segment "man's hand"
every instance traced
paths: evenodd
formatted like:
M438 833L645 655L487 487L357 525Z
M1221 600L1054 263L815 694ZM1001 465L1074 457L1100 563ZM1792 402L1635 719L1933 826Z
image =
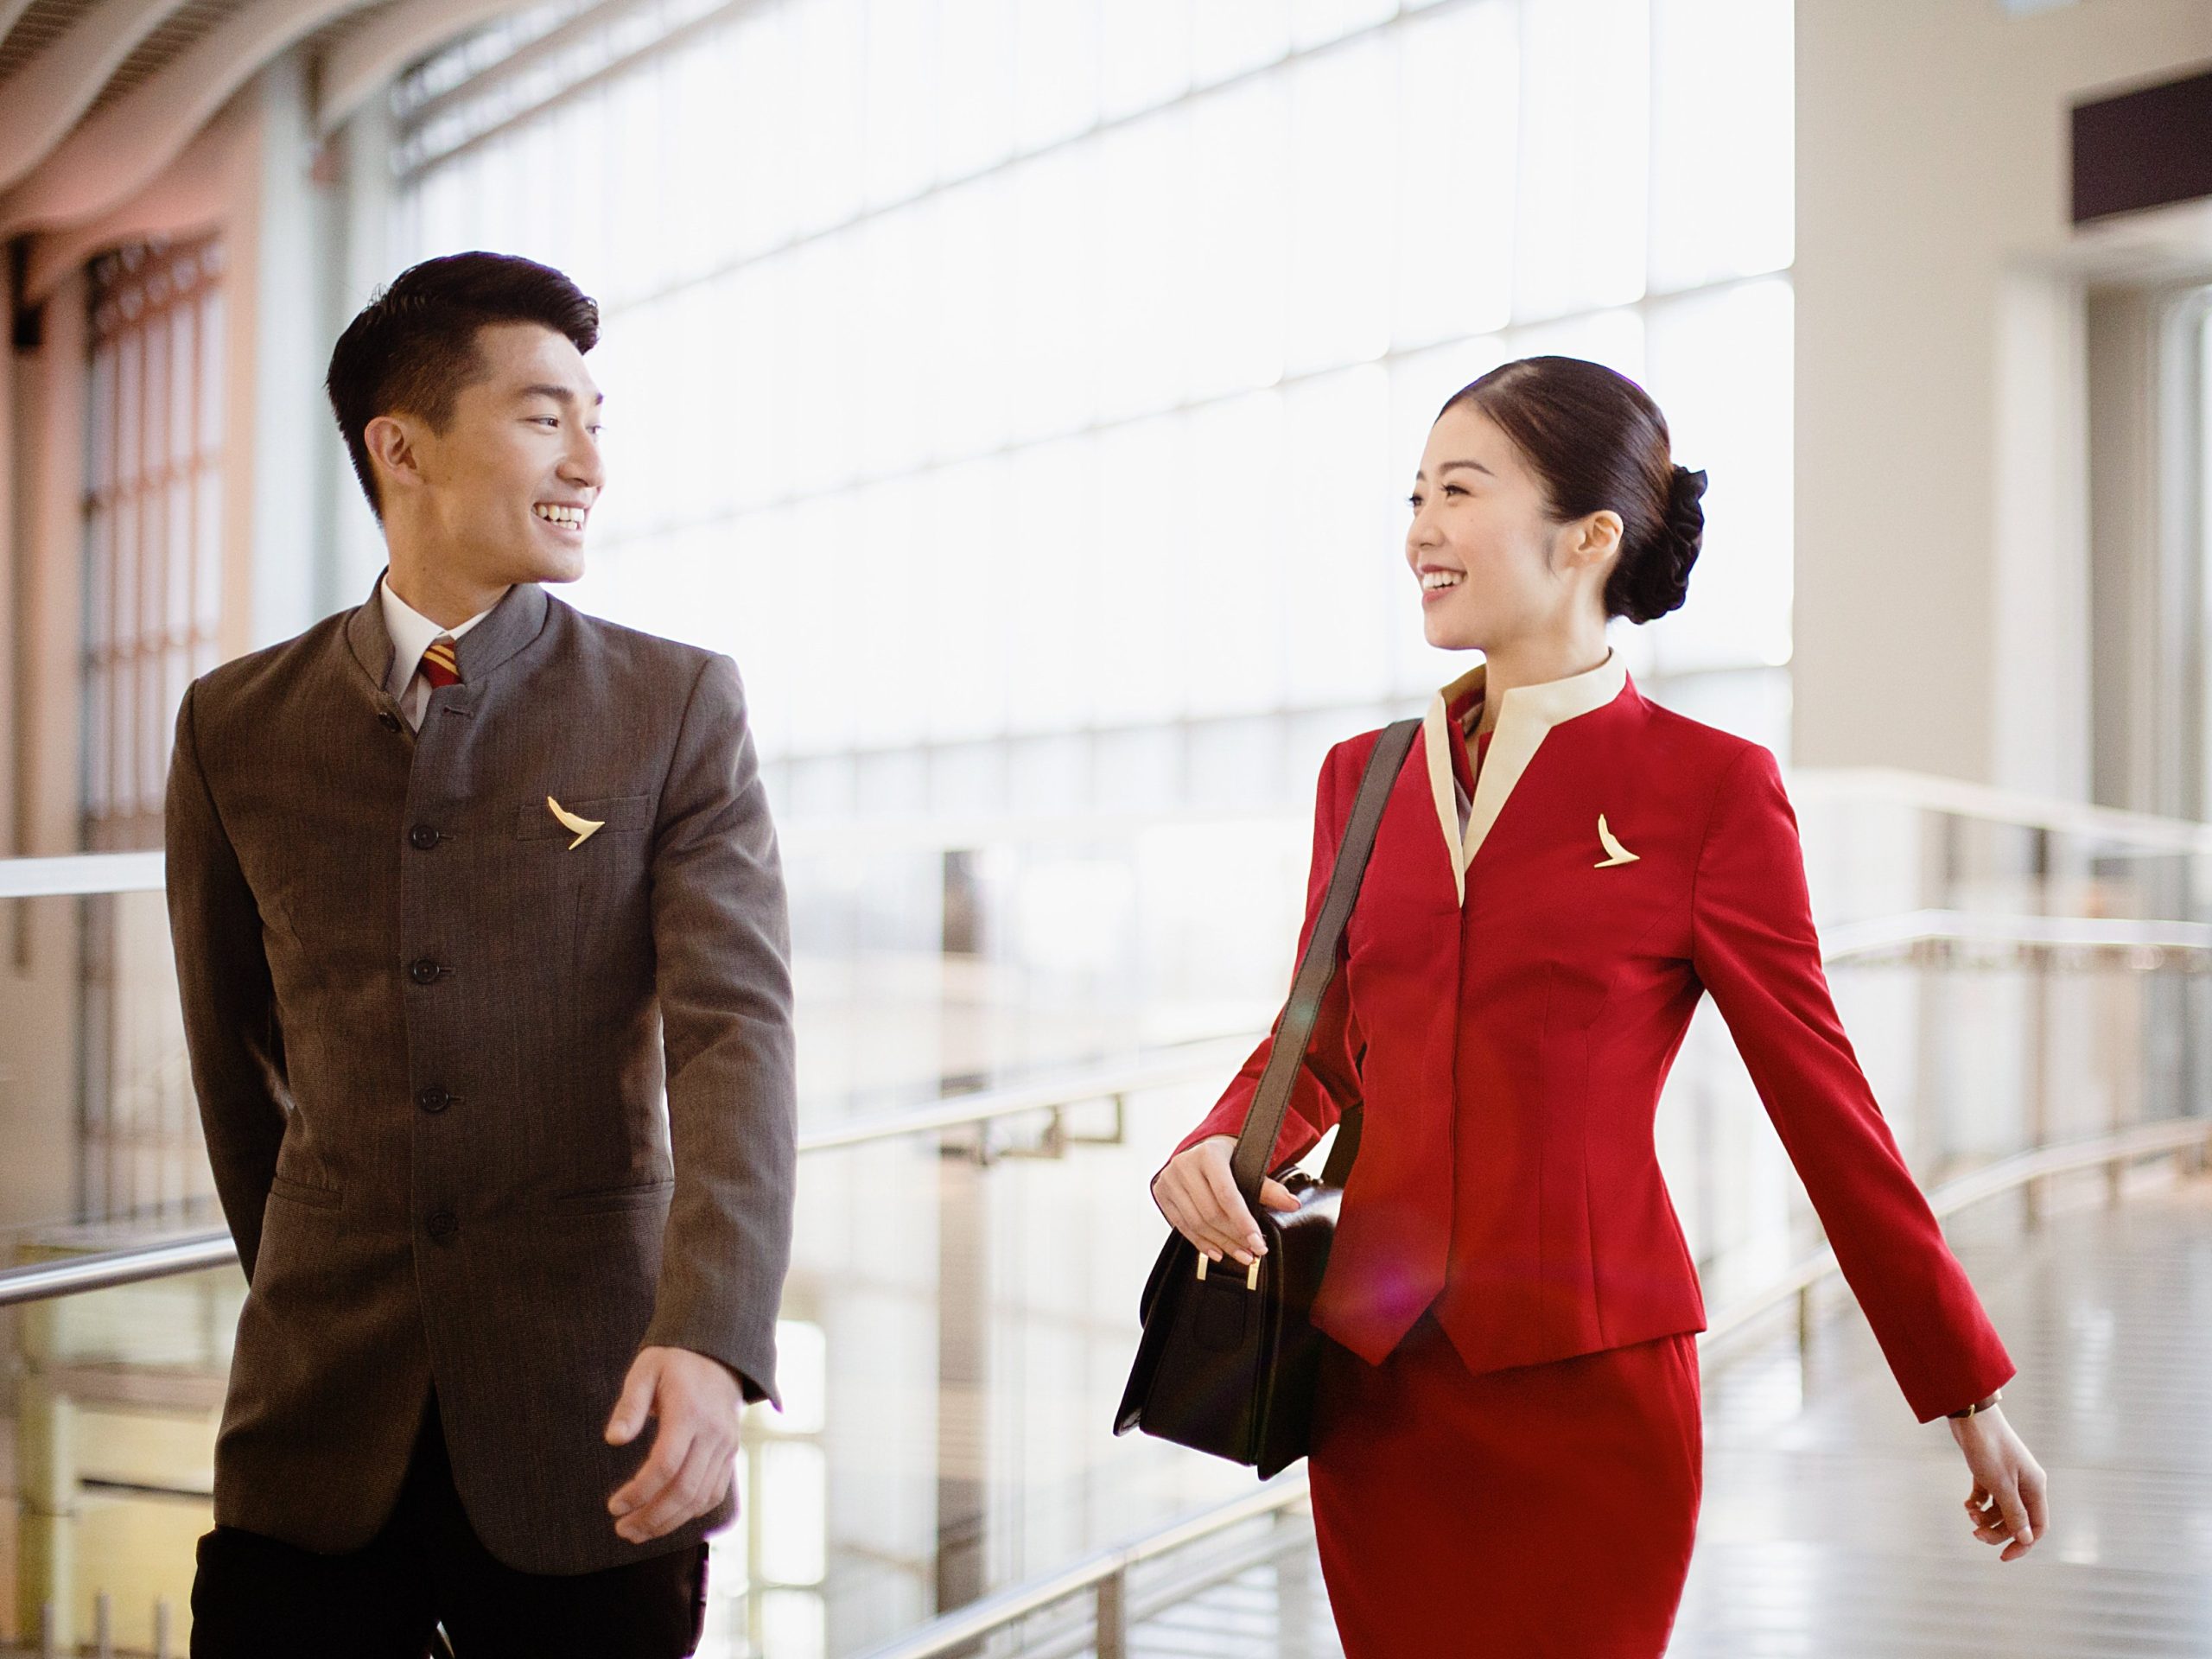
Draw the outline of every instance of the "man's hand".
M733 1373L717 1360L684 1349L647 1345L639 1351L604 1433L610 1445L626 1445L642 1431L649 1417L658 1419L658 1427L646 1461L607 1500L619 1536L635 1544L664 1535L717 1505L729 1488L739 1439L741 1389Z

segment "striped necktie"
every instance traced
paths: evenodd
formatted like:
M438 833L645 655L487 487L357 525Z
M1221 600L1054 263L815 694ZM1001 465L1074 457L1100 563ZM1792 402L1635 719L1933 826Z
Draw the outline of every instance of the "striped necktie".
M461 677L459 671L454 637L448 634L440 634L425 650L419 664L419 671L433 690L460 683Z

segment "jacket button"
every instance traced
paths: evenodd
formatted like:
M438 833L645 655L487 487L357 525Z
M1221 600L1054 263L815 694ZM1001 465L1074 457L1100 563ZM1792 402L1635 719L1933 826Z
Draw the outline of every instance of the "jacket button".
M427 1221L427 1230L431 1236L438 1238L448 1237L458 1230L459 1224L457 1217L448 1211L441 1211L431 1215Z
M379 722L388 730L396 733L401 728L401 721L397 715L388 711L383 711L378 715Z
M418 1107L426 1113L435 1114L442 1112L457 1099L440 1088L433 1086L419 1090L416 1097Z
M434 959L425 957L417 959L410 964L408 971L412 981L419 985L427 985L435 981L442 972L439 963Z
M441 832L429 824L417 824L411 829L409 838L410 843L416 849L427 851L435 849L442 838Z

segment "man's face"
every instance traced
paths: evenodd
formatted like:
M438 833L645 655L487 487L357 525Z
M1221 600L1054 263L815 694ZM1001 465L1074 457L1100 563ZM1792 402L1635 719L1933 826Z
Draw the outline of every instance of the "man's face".
M574 343L556 331L532 323L499 323L480 327L476 337L478 374L458 395L452 417L442 434L408 414L378 417L395 423L407 442L385 449L372 430L371 449L392 464L379 472L387 524L403 518L412 540L448 571L487 586L527 582L571 582L583 575L585 522L603 485L604 469L598 441L601 395Z

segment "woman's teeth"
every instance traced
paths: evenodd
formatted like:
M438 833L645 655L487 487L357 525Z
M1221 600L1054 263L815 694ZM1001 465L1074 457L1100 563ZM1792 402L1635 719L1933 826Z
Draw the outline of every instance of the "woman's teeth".
M555 524L574 529L582 529L585 519L585 510L577 507L542 505L535 505L532 511L540 518Z
M1421 586L1425 590L1442 588L1458 585L1463 579L1462 573L1433 571L1424 575L1421 579Z

